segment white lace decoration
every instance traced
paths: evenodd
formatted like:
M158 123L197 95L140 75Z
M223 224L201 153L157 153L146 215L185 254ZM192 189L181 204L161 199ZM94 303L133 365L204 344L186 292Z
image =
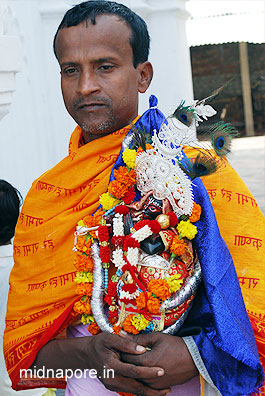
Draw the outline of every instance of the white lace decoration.
M136 267L138 263L139 250L137 248L129 247L127 251L127 259L131 265Z
M193 206L193 196L191 184L191 181L181 169L177 163L176 156L181 152L181 147L177 147L178 143L176 139L171 146L170 142L171 132L167 127L160 135L162 139L162 144L160 141L154 130L154 135L152 143L154 148L138 154L136 158L136 167L137 187L143 195L151 191L153 191L154 198L162 200L167 198L177 216L186 215L191 215ZM166 129L169 130L169 139L165 132ZM175 159L174 163L171 161Z
M112 261L114 264L116 268L121 269L126 263L124 259L123 258L123 250L121 248L117 248L117 249L113 251L112 256Z
M113 220L113 235L116 236L124 236L124 228L123 219L123 215L119 214L115 214L115 216Z
M128 291L120 290L120 299L126 299L124 298L131 300L132 300L138 297L140 293L141 292L137 289L134 293L129 293Z
M132 237L138 241L139 242L140 242L152 235L153 232L152 231L148 225L145 225L145 226L141 228L132 234Z

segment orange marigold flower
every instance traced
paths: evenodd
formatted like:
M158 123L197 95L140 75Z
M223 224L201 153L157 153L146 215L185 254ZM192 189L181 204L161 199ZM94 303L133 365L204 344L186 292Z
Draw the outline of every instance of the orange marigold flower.
M149 291L157 297L164 301L168 298L169 298L171 294L169 288L169 286L165 280L161 279L153 279L149 282L148 287L148 291Z
M150 144L146 144L146 149L150 150L153 149L155 148L151 145Z
M87 297L91 297L92 295L92 284L87 282L86 283L82 283L77 285L76 290L76 294L81 295L86 295Z
M158 314L160 309L161 303L159 299L154 297L150 297L147 302L147 307L148 311L152 314Z
M117 181L126 185L131 186L135 184L136 182L136 177L135 172L133 169L128 172L127 168L123 166L122 166L117 169L116 171L116 168L113 172L113 174Z
M138 309L140 310L146 307L146 301L145 296L143 292L142 291L136 299L136 304ZM150 294L151 296L151 293Z
M95 225L95 221L94 216L90 215L88 215L84 217L83 220L84 223L88 228L96 226Z
M114 334L119 335L119 334L122 329L122 327L118 325L119 326L115 325L113 327Z
M192 213L190 217L189 218L190 222L196 222L200 219L201 213L201 206L198 204L197 204L194 202Z
M78 271L93 272L93 268L94 264L92 259L88 256L84 255L77 255L74 261L74 265L75 267Z
M140 152L141 153L145 151L141 148L143 147L139 147L137 150L137 156Z
M129 187L124 184L119 182L120 181L114 180L109 184L108 190L109 194L110 194L116 198L120 199L121 198L123 197L128 190Z
M125 331L132 334L138 334L139 332L132 324L131 320L134 315L135 314L132 314L128 315L125 319L123 323L123 327L124 331Z
M176 256L180 256L185 253L187 246L184 240L179 238L178 234L177 236L176 234L174 237L171 245L170 248L171 253L175 254Z
M77 312L81 314L85 313L89 315L90 314L92 313L91 307L89 302L84 302L81 300L80 300L75 303L73 308L75 312Z
M89 332L93 335L99 334L101 331L101 330L97 324L95 323L97 322L94 322L90 324L87 329L88 329Z

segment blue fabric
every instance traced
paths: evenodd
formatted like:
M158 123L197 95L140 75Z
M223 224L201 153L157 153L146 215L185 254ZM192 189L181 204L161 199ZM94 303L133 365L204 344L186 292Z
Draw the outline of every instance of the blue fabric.
M256 390L261 385L263 378L263 369L260 363L254 336L245 307L233 261L227 247L220 234L213 208L206 190L200 179L194 179L193 184L194 201L202 207L201 219L196 223L198 231L194 243L202 269L203 281L199 288L192 308L185 323L202 327L202 334L193 337L195 341L205 365L213 381L223 396L240 396L247 395ZM144 127L146 131L152 133L154 129L158 131L165 117L157 107L157 98L152 95L149 101L150 109L145 112L135 125L137 129ZM114 168L123 165L122 149Z

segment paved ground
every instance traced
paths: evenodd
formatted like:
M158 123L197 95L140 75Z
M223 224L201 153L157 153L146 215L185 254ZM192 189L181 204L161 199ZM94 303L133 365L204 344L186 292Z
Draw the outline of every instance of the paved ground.
M234 168L244 181L254 196L257 201L259 206L265 215L265 136L259 136L257 137L251 137L235 139L232 148L232 153L227 157Z

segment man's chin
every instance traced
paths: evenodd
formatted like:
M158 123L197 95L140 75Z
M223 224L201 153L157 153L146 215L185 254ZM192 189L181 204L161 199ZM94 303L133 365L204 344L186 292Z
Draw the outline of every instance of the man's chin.
M88 141L91 140L104 136L116 131L117 129L116 124L114 119L108 119L110 120L103 121L99 123L91 124L93 123L78 123Z

